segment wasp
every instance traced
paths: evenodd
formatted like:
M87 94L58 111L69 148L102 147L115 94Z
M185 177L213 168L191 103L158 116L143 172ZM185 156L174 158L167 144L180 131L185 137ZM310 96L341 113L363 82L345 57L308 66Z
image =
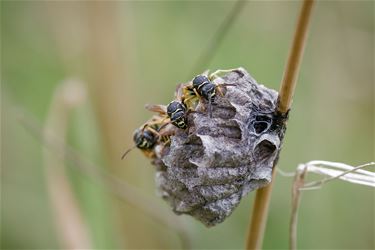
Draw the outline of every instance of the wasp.
M212 103L216 95L216 89L222 95L224 95L219 87L226 86L235 86L232 84L217 84L212 81L220 76L217 75L224 73L230 72L233 70L218 70L208 76L208 70L201 75L196 76L191 82L187 83L183 83L178 85L175 92L175 99L166 106L162 105L146 105L146 109L151 111L156 112L163 116L167 115L170 123L171 123L178 128L183 129L187 129L188 125L187 117L190 112L196 112L196 108L199 102L199 99L202 98L206 99L209 103L209 113L212 118Z
M146 105L146 109L150 110L151 111L159 113L162 116L167 116L168 118L169 119L165 119L165 127L169 122L178 128L182 129L186 129L188 127L187 124L187 108L183 102L176 100L174 100L167 105L169 106L159 105L149 105L151 104Z
M167 107L167 114L170 119L172 124L179 128L184 129L188 128L187 117L189 113L194 113L199 101L199 98L196 98L200 95L191 87L191 83L182 83L177 86L175 93L175 100L169 103Z
M133 136L134 146L126 151L122 156L121 159L124 159L127 154L132 150L137 147L149 158L155 158L156 155L154 149L156 145L161 144L164 146L170 142L170 136L174 133L170 129L166 128L167 123L166 122L166 117L159 115L155 115L148 121L143 125L140 128L136 129Z
M216 96L217 91L220 95L224 96L223 91L222 93L221 87L228 86L234 86L234 84L226 84L224 83L220 84L214 83L214 80L219 77L219 75L223 73L227 73L233 71L232 69L228 70L218 70L211 74L208 74L208 71L194 77L190 84L183 87L184 98L185 98L184 102L189 103L193 106L196 105L196 100L200 98L204 98L208 103L208 110L210 118L212 118L212 104Z
M191 84L182 83L176 86L175 96L174 100L170 102L167 106L161 105L149 105L151 104L146 105L146 109L151 111L156 112L163 116L167 115L169 119L169 122L178 128L183 129L187 129L188 125L187 117L190 112L194 112L195 108L198 104L196 98L195 99L196 93L187 87Z
M170 118L172 124L179 128L184 129L188 128L187 127L187 109L184 103L177 101L172 101L167 107L167 113Z

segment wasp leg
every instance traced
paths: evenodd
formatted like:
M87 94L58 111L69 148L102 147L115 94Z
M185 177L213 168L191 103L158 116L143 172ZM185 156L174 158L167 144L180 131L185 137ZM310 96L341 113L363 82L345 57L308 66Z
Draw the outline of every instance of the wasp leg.
M142 130L143 131L147 126L151 127L151 126L165 123L167 119L168 121L169 117L162 117L164 118L160 118L160 119L149 122L147 122L143 125Z
M154 129L150 127L147 129L150 131L160 138L161 136L159 132Z
M198 98L200 98L200 96L198 92L193 88L186 88L184 95L184 97L183 102L188 109L195 109L198 103Z
M199 98L200 99L199 102L202 102L204 100L205 102L205 97L204 99L201 95ZM206 109L202 104L201 109L202 111L206 111ZM198 113L198 112L197 111L197 113Z
M194 87L193 90L195 94L197 97L202 97L200 95Z
M193 110L189 110L186 112L186 116L191 113L195 113L203 115L204 113L197 111Z
M168 136L168 140L166 142L165 140L165 145L170 145L171 141L171 140Z
M212 98L209 98L208 101L208 109L209 117L212 118Z
M163 135L160 131L166 127L167 125L171 124L171 123L170 119L169 121L165 123L158 129L159 133L159 134L163 136Z
M178 100L182 100L181 99L186 97L189 96L199 96L199 95L192 86L188 85L186 86L184 86L182 90L182 95L179 96Z
M216 88L216 89L221 96L224 96L224 94L221 88L221 85L217 85Z
M217 78L220 77L219 75L232 72L232 71L236 69L232 69L224 70L218 69L220 70L217 70L209 75L209 79L212 80Z
M218 84L216 87L216 89L221 96L224 96L224 94L222 90L222 87L233 86L237 86L234 84L227 84L223 83L225 84Z
M191 96L187 98L186 98L183 103L184 103L188 110L189 109L195 109L198 104L199 100L200 99L196 96Z
M195 98L197 97L192 95L190 96L183 100L185 101L182 102L186 103L190 101Z
M165 117L159 122L161 123L165 123L167 119L168 121L169 119L169 117ZM168 122L167 121L167 123L168 123Z
M170 138L169 140L165 142L164 146L162 147L161 152L161 153L159 154L164 155L166 148L166 146L170 144L171 143Z
M160 134L163 138L168 137L168 139L170 135L171 136L175 134L175 131L173 130L165 130L167 131L160 132Z
M197 99L196 101L197 95L197 94L193 88L190 86L188 85L183 87L182 94L178 100L180 100L188 109L191 108L195 108L195 107L197 104Z

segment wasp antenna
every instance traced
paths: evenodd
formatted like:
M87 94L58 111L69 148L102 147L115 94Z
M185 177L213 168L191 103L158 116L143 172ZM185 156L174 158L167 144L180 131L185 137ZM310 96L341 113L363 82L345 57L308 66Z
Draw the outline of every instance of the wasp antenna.
M125 152L122 156L121 159L122 161L124 159L126 155L136 147L136 145L134 145L134 146L127 150Z
M160 131L164 128L169 124L172 123L170 121L166 123L161 126L158 130L159 131Z
M209 74L209 69L208 69L204 71L201 75L208 76Z

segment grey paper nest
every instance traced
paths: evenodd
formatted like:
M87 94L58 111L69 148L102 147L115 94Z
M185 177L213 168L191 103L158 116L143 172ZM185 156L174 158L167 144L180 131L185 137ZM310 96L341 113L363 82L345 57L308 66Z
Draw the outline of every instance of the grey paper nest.
M225 220L248 192L258 189L270 183L274 161L277 159L285 129L285 118L275 113L278 97L278 93L259 84L243 69L239 68L214 81L218 84L223 83L236 85L225 87L224 96L216 95L212 110L213 118L208 117L207 111L207 102L201 101L197 108L197 113L189 113L188 120L189 127L185 130L179 129L175 135L171 137L171 144L154 163L157 165L156 182L162 197L172 206L174 213L191 215L207 226L213 226Z

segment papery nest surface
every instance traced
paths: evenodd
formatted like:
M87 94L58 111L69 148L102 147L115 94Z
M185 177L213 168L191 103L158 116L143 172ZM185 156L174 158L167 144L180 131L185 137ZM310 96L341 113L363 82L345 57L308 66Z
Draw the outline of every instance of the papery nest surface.
M156 182L161 195L171 206L176 214L189 214L208 226L213 226L223 221L231 214L242 198L249 192L265 186L271 182L272 170L275 160L277 159L285 129L286 118L276 113L278 93L259 84L241 67L214 80L215 84L229 84L234 86L223 87L223 95L217 95L212 105L212 119L207 113L207 101L201 100L196 108L197 112L189 113L188 118L188 130L178 129L174 136L171 136L171 143L153 163L157 165Z

